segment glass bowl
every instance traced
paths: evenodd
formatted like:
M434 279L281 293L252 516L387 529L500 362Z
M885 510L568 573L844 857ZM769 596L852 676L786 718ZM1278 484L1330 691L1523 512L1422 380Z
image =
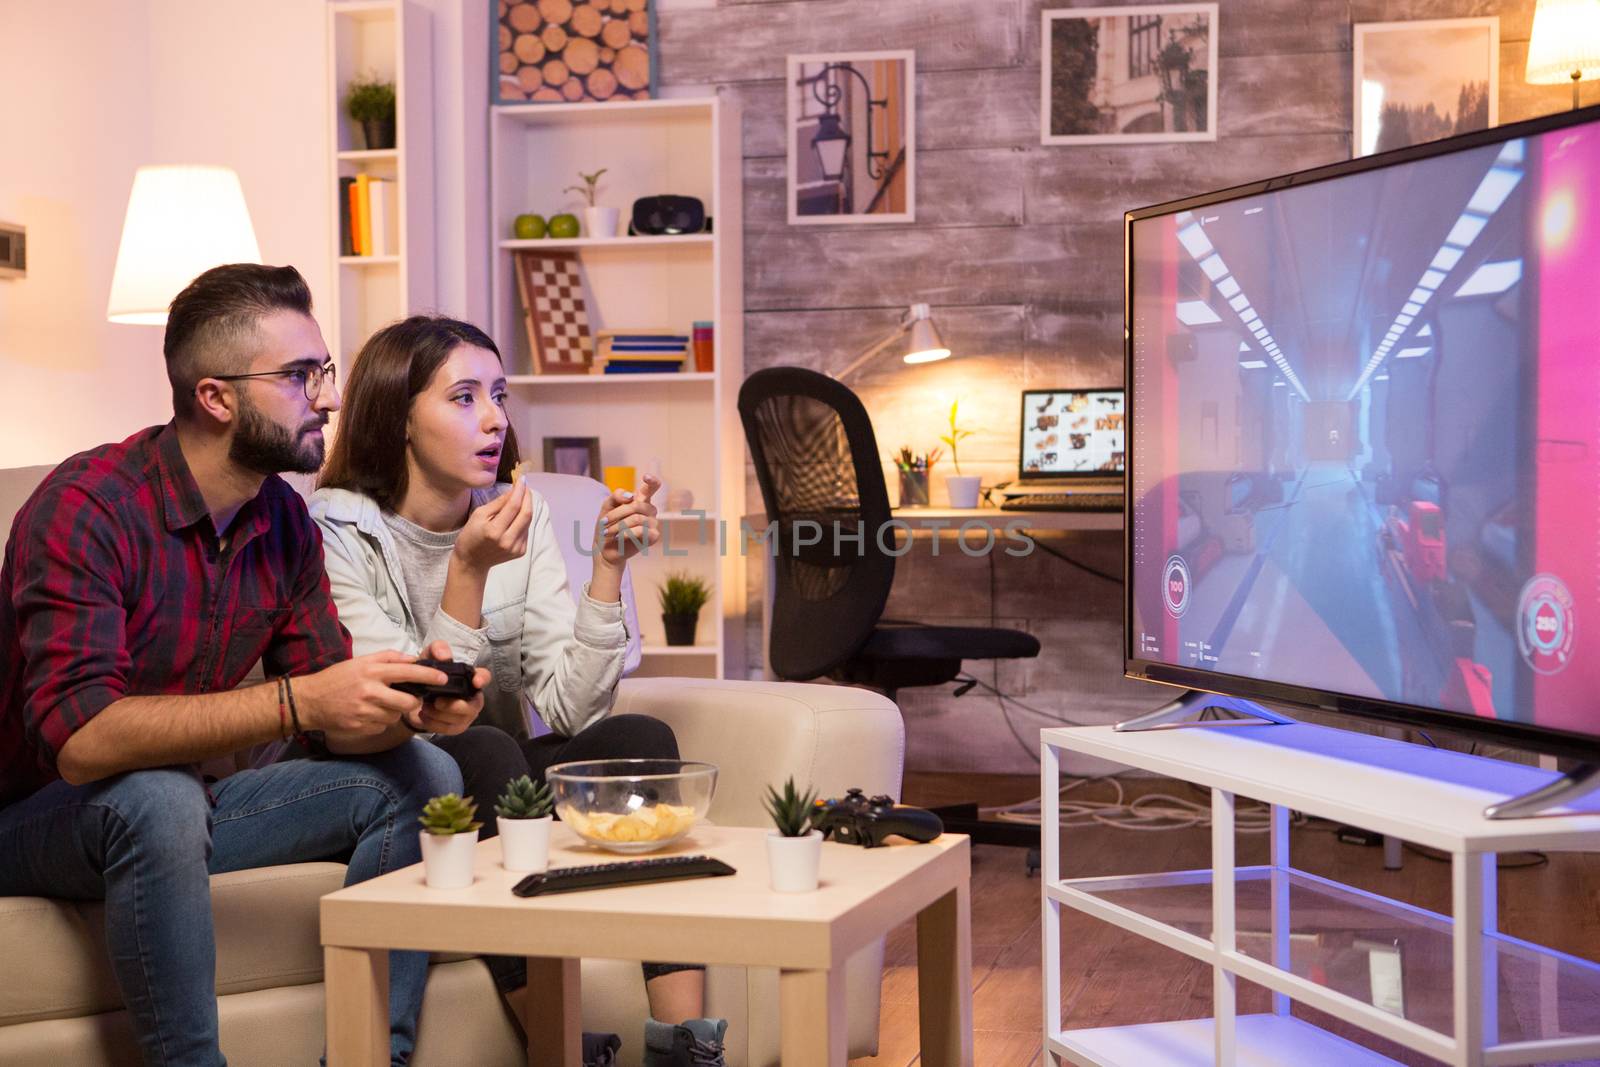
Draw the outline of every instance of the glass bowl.
M715 765L701 762L653 759L611 759L560 763L545 771L559 819L588 843L613 852L635 854L658 850L683 838L708 811L719 771Z

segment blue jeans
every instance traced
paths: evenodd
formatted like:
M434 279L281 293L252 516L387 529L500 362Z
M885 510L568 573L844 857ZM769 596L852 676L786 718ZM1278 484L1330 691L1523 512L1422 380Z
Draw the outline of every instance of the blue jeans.
M209 874L304 861L348 859L347 885L420 861L417 818L430 795L460 790L461 778L453 760L435 746L414 740L379 755L324 760L294 760L235 774L211 786L212 804L197 773L188 767L134 771L78 787L59 780L0 811L0 894L105 901L107 944L116 979L134 1024L145 1064L213 1066L224 1062L219 1048ZM394 1064L405 1064L413 1049L428 963L426 952L394 952L390 958L391 1057Z

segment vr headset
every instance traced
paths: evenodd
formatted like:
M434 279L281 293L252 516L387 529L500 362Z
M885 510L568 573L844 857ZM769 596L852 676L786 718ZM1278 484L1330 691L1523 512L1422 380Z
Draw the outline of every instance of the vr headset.
M667 194L639 198L634 202L628 231L630 235L673 235L711 232L711 220L707 217L703 203L695 197Z

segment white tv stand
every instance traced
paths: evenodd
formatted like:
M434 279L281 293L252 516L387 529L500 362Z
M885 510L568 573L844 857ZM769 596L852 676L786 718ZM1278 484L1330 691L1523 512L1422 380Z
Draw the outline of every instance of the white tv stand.
M1536 790L1554 778L1552 772L1308 724L1292 723L1257 729L1174 726L1119 733L1113 726L1041 730L1045 1062L1051 1065L1138 1067L1155 1064L1277 1065L1359 1067L1396 1062L1290 1014L1294 1001L1456 1067L1498 1067L1600 1056L1600 1034L1564 1030L1556 1005L1600 1001L1600 965L1496 932L1496 855L1504 850L1587 851L1600 849L1600 797L1578 804L1578 812L1507 821L1484 817L1487 802ZM1061 879L1058 788L1063 751L1082 753L1207 787L1212 791L1212 869L1103 878ZM1070 963L1072 948L1060 940L1060 907L1073 908L1213 965L1214 1014L1211 1019L1063 1031L1060 1006L1063 956ZM1294 869L1290 861L1288 824L1291 809L1446 851L1452 858L1452 919ZM1371 973L1347 967L1361 953L1375 974L1377 954L1398 951L1400 974L1423 963L1430 949L1452 961L1449 995L1400 978L1404 1003L1399 1012L1376 1006ZM1271 804L1271 862L1263 867L1235 867L1235 797ZM1240 977L1274 991L1271 1013L1237 1016L1234 991ZM1500 1016L1501 985L1516 989L1520 1010Z

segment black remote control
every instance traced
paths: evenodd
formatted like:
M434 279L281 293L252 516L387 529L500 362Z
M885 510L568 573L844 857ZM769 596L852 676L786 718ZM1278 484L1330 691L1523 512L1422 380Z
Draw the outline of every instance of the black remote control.
M527 876L513 887L513 894L524 897L650 882L692 878L728 876L736 873L736 869L719 860L703 855L685 855L615 863L557 868Z
M470 699L476 691L472 684L474 669L472 665L450 660L441 661L428 658L421 658L416 661L417 665L438 670L446 674L447 680L442 686L411 682L397 683L390 688L427 700L436 698L457 699Z

